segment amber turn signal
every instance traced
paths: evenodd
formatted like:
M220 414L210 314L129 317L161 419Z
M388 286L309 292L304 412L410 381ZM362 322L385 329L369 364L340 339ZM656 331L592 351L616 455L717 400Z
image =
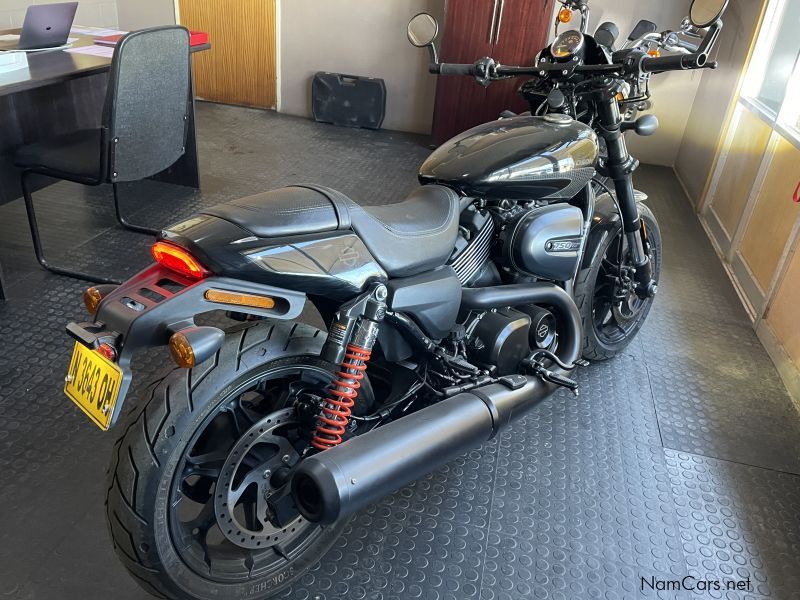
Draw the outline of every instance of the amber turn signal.
M177 365L183 368L192 368L210 358L217 352L224 342L225 336L223 331L214 327L204 326L196 326L183 329L172 334L168 344L172 358Z
M653 48L649 50L648 50L647 54L651 57L657 58L661 56L661 51L657 48Z
M558 18L559 22L564 23L568 23L572 18L572 11L567 8L562 8L558 14Z
M169 348L173 360L179 367L186 368L193 368L196 363L195 355L191 345L184 334L179 332L171 335L169 342Z
M88 287L83 294L83 302L89 314L94 316L97 312L98 308L103 296L99 289L95 287Z
M274 308L276 304L275 300L271 297L240 293L214 289L208 289L204 295L205 299L212 302L263 309L270 309Z

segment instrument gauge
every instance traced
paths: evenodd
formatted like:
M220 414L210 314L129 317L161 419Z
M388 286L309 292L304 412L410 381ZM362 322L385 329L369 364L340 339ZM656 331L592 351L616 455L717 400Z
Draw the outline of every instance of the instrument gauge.
M584 44L584 37L581 32L574 30L570 30L562 33L555 39L550 48L550 52L553 57L558 60L567 59L577 54L582 48Z

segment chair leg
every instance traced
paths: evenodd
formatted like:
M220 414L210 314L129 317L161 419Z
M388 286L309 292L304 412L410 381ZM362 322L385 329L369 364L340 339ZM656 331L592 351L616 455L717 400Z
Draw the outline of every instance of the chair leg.
M47 270L57 274L97 283L112 284L120 284L120 281L113 279L62 268L51 265L44 256L42 244L35 213L32 196L27 183L27 177L31 171L23 171L20 180L34 248L36 257L41 266Z
M160 230L146 227L130 223L122 215L120 207L118 188L118 183L112 183L112 187L113 191L115 212L117 220L122 227L135 232L148 234L150 235L157 236L160 232Z

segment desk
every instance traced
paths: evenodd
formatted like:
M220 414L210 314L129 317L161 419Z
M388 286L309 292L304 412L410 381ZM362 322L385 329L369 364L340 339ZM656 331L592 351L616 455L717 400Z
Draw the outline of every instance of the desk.
M19 181L19 171L13 164L13 157L17 147L78 129L99 127L102 113L111 58L54 50L28 54L29 69L0 74L0 204L22 197ZM152 178L157 180L199 189L199 174L194 113L192 104L185 153L175 164ZM72 47L93 45L93 36L70 34L77 40ZM34 190L56 182L52 178L31 178ZM192 52L210 49L210 44L191 47ZM0 269L0 300L4 298L2 273ZM0 34L19 33L19 29L0 30ZM191 88L192 102L195 97Z

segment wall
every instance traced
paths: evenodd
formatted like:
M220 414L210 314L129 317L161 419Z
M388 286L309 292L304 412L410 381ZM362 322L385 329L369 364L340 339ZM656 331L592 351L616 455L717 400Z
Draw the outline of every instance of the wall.
M630 152L643 163L672 166L676 160L702 72L698 71L688 71L659 74L652 76L650 87L653 107L649 112L657 116L661 124L654 136L644 137L629 134L626 138ZM603 22L612 21L619 27L620 35L617 46L621 45L639 20L646 19L657 24L659 31L676 30L689 11L690 0L590 0L590 34ZM562 7L556 2L556 10Z
M733 101L739 77L743 69L763 4L760 0L748 0L744 2L731 2L724 16L724 27L718 43L716 60L720 63L718 69L702 71L702 77L675 163L675 171L683 183L691 201L698 206L707 178L713 166L718 141L721 135L728 109Z
M117 27L117 5L115 0L80 0L75 20L75 25L111 27ZM31 4L44 4L62 1L63 0L0 0L0 29L21 27L27 7Z
M117 0L117 6L119 17L119 27L124 30L133 30L160 25L175 24L175 8L172 0Z
M327 71L384 78L387 89L386 117L383 128L426 133L430 131L435 90L435 77L427 73L428 52L409 45L406 36L406 26L409 19L419 12L430 12L442 23L442 0L338 0L334 2L321 2L317 0L283 0L280 4L280 111L310 117L310 81L316 71Z

